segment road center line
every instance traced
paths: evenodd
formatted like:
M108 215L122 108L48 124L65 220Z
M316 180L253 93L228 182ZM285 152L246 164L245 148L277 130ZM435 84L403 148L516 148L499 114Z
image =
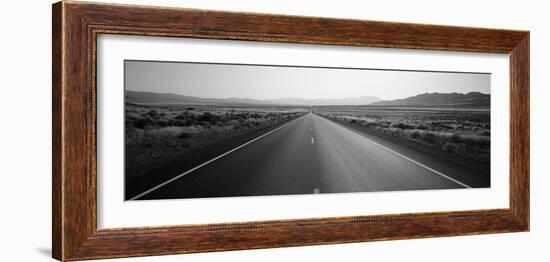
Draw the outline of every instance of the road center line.
M430 171L451 181L457 184L466 188L471 188L471 187L463 183L444 174L427 166L399 153L380 144L372 140L365 136L359 134L349 128L346 128L354 134L362 137L366 139L370 142L379 147L385 150L395 154L409 161ZM339 126L341 125L339 124L327 119L324 119L330 122L334 122L332 123Z
M152 192L184 176L205 166L231 153L239 149L260 139L286 126L302 118L301 116L279 127L268 132L249 141L224 153L213 158L193 168L162 183L133 197L128 200L135 200Z

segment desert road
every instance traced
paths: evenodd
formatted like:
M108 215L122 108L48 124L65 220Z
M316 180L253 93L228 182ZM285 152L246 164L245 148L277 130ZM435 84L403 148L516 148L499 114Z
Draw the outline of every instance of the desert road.
M182 174L137 195L133 199L162 199L231 196L247 196L347 192L392 191L407 190L488 187L488 177L480 175L459 164L441 160L376 136L360 132L312 113L308 113L279 127L244 145L204 164L191 171L182 170Z

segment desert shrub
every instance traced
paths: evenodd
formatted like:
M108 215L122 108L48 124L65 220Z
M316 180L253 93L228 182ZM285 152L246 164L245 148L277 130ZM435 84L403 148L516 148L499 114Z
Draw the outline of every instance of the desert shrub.
M160 119L156 121L155 124L162 127L171 126L175 124L173 120L167 119Z
M148 112L147 115L148 116L152 118L156 118L160 117L160 115L157 111L153 110L152 110Z
M446 143L442 146L443 150L450 152L456 152L456 144L452 143Z
M426 132L422 132L420 136L421 139L429 143L435 143L437 139L437 136L433 133L428 131Z
M409 136L414 139L419 139L420 135L420 131L418 130L413 130L413 131L409 133Z
M168 121L168 125L166 126L179 126L177 127L187 126L187 122L190 120L172 119L174 120Z
M192 118L190 118L183 121L183 126L192 126L199 125L199 120Z
M384 127L384 126L378 123L374 122L366 122L365 125L366 127L375 129L378 128Z
M384 131L384 132L389 134L393 136L400 136L402 133L401 129L397 128L386 128L382 130Z
M238 121L234 119L231 120L229 120L229 121L225 123L230 126L234 126L234 127L239 125L239 121Z
M463 131L468 130L463 126L461 125L457 125L454 129L456 131Z
M415 129L414 130L407 132L404 133L408 135L408 137L409 137L416 140L431 143L435 143L439 141L447 140L451 140L447 137L451 137L445 133L434 132L430 131Z
M425 130L428 128L423 124L418 124L420 125L416 126L416 129L421 130Z
M446 142L442 147L443 150L453 153L457 153L462 152L465 150L465 145L462 143L454 143Z
M185 120L191 117L187 112L184 112L180 114L175 117L175 119L181 120Z
M482 147L486 147L490 146L490 138L486 136L470 135L463 135L462 138L463 142L471 146Z
M438 127L440 128L449 130L454 129L453 127L447 124L440 124Z
M221 114L223 115L219 115L218 118L218 122L224 123L230 120L230 117L226 114Z
M401 122L399 123L390 125L393 127L403 129L414 129L415 127L411 125L409 125Z

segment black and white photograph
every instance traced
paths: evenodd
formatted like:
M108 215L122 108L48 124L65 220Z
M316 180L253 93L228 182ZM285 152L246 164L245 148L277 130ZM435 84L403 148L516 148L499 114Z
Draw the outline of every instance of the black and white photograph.
M2 77L1 127L2 225L0 261L89 261L256 262L411 261L436 262L493 261L501 262L544 261L550 237L549 185L550 113L550 33L548 9L544 1L461 1L450 4L439 1L316 1L182 0L160 1L130 0L7 1L3 6Z
M125 200L137 200L259 196L448 189L488 188L491 184L490 160L491 122L490 74L481 72L452 72L373 68L354 68L193 62L124 60L125 131Z

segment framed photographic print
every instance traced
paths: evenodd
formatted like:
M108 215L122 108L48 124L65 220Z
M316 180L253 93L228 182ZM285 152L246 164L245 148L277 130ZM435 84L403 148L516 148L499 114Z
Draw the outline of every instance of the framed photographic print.
M213 11L64 1L53 6L53 257L61 261L369 241L524 231L529 230L529 31L519 31Z

